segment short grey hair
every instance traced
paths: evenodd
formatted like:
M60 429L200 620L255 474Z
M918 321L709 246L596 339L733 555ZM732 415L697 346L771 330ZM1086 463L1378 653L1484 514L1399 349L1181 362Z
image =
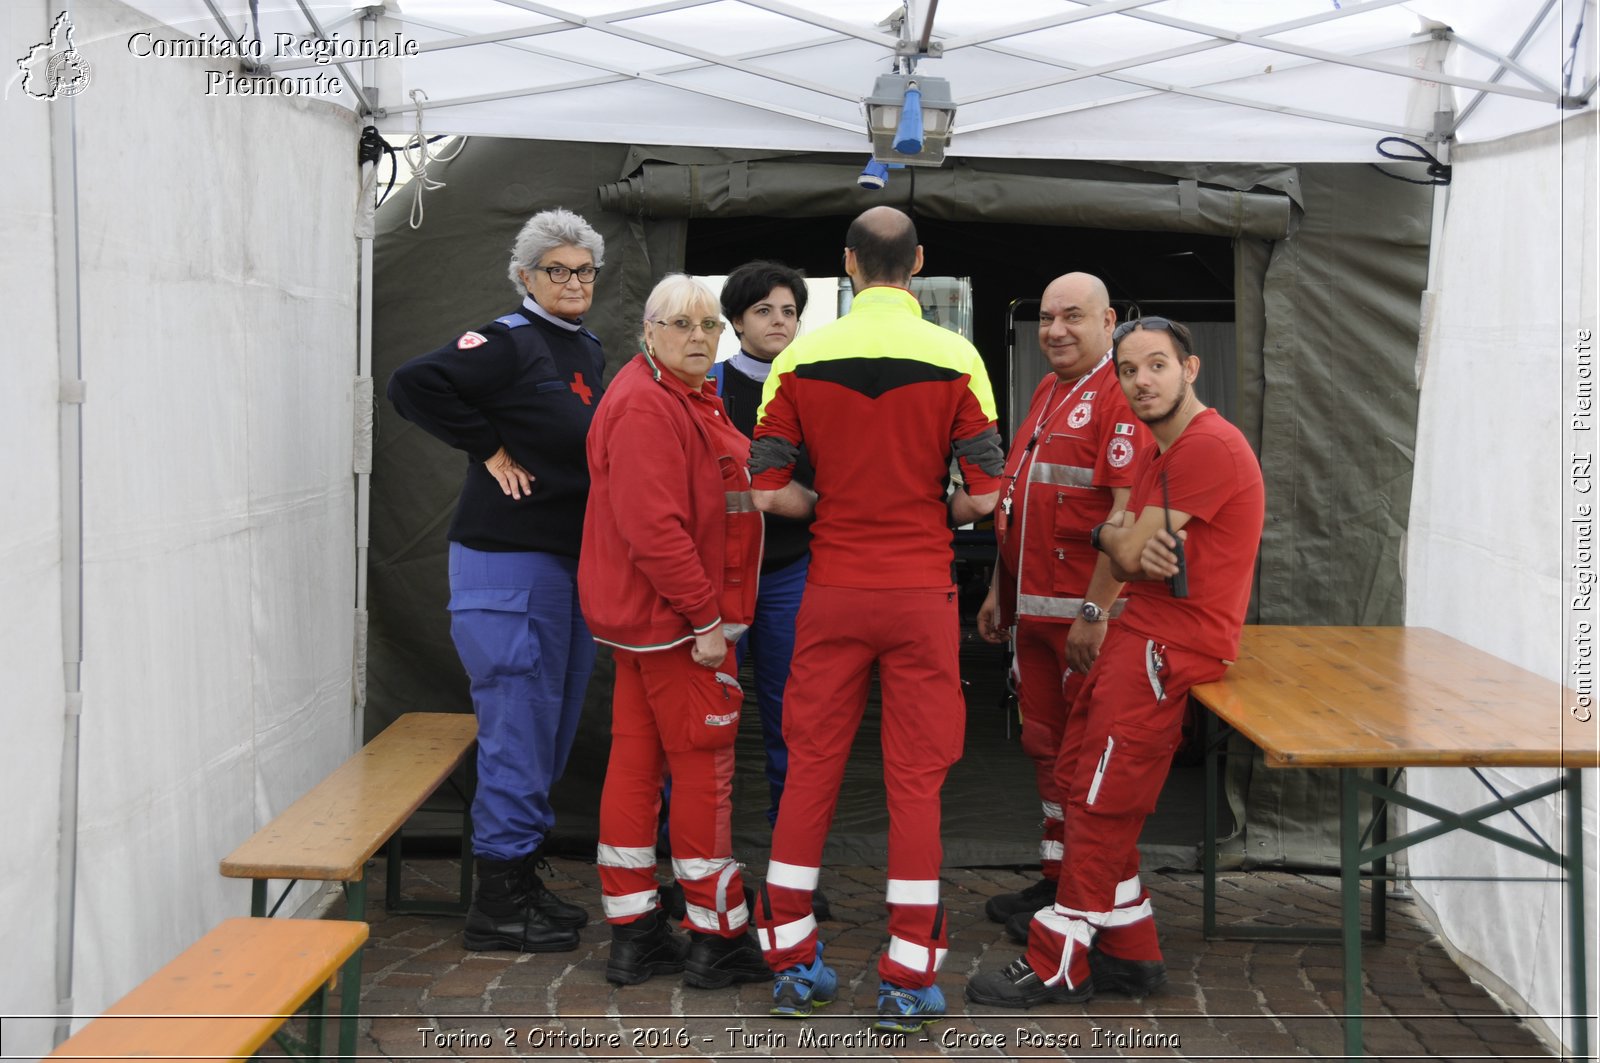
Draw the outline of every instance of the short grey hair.
M678 316L695 317L699 315L721 318L720 301L716 293L703 281L682 273L671 273L658 282L646 298L643 315L644 323L652 323Z
M521 271L531 271L545 254L558 247L572 245L589 252L597 269L604 264L604 241L597 231L578 214L559 207L538 213L529 219L521 229L513 245L508 270L508 275L518 295L526 294L527 288L520 275Z

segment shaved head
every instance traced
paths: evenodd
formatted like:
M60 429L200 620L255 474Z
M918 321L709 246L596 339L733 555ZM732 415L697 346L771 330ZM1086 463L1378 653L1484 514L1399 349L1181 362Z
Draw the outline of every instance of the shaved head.
M903 212L890 206L876 206L865 211L853 221L847 233L846 247L854 253L863 285L880 284L907 286L917 267L918 240L914 222Z
M1115 312L1110 308L1107 288L1101 279L1089 273L1075 272L1058 277L1047 286L1041 299L1039 322L1040 347L1052 369L1061 380L1072 381L1091 371L1110 349L1116 320Z
M1103 281L1095 275L1083 272L1071 272L1058 277L1048 285L1042 298L1048 304L1054 297L1091 311L1099 311L1109 307L1109 293Z

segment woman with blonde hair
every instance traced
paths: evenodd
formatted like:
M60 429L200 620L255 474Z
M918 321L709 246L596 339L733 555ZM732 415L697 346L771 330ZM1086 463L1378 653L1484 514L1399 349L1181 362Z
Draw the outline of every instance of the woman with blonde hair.
M587 443L591 485L578 578L586 617L596 640L613 646L616 667L611 752L601 800L598 862L605 914L614 935L605 977L615 984L636 984L656 974L684 971L689 985L709 989L772 977L751 934L739 867L731 857L731 791L734 751L742 700L731 646L752 620L763 534L746 467L750 443L732 424L707 377L723 326L715 294L693 278L674 273L661 281L646 299L642 352L619 371L596 415ZM668 774L674 782L669 816L675 877L685 891L687 940L673 932L658 903L655 847L662 780Z

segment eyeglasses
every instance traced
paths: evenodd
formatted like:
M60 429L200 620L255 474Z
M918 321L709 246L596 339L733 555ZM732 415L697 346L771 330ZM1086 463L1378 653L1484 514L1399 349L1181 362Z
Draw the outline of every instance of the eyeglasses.
M678 317L670 320L654 320L655 324L671 328L681 333L689 333L697 326L708 334L716 333L724 328L724 322L718 318L710 317L698 320L692 320L682 317Z
M1113 332L1113 342L1119 341L1132 331L1141 328L1151 330L1171 331L1172 322L1163 317L1151 315L1130 320L1117 325Z
M599 271L598 267L588 265L575 269L562 265L532 267L538 271L546 273L552 283L559 284L565 284L575 274L581 284L590 284L594 282Z

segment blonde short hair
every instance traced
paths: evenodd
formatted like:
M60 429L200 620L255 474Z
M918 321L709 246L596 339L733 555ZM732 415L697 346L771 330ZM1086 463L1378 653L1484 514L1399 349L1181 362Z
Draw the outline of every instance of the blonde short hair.
M643 314L643 323L648 324L681 316L692 318L721 316L719 298L704 282L683 273L674 273L666 276L654 287L646 299Z

